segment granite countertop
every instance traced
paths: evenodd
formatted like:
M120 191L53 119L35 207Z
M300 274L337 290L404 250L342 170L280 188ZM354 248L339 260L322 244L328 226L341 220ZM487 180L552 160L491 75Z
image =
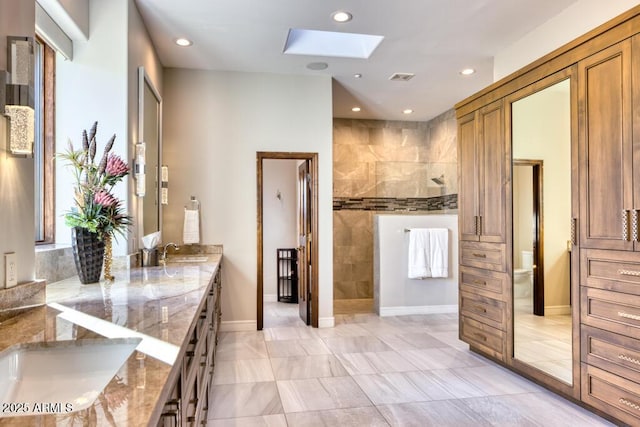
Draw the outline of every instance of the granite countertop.
M65 341L70 340L134 337L143 338L140 344L89 408L80 411L50 415L0 417L0 425L22 426L27 425L102 425L135 426L146 425L159 416L171 384L177 376L180 366L174 362L180 360L185 350L187 334L198 312L208 286L220 265L222 255L209 253L207 262L172 263L162 266L114 271L115 281L86 285L80 284L77 277L50 284L46 288L46 305L23 310L18 314L0 322L0 351L17 344ZM49 402L62 404L63 409L68 402ZM31 405L44 402L24 402Z

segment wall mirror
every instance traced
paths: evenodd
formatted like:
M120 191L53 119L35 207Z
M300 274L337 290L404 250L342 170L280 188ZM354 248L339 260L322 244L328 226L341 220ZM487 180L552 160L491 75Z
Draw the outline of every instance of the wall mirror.
M572 114L571 79L566 79L512 102L511 107L513 236L512 240L513 328L513 358L570 386L574 377L574 358L571 286L572 152Z
M138 128L138 142L145 142L145 153L146 171L145 184L145 193L142 204L142 223L143 236L160 230L162 211L160 201L159 168L162 163L162 98L145 71L144 67L139 67L138 115L139 119Z

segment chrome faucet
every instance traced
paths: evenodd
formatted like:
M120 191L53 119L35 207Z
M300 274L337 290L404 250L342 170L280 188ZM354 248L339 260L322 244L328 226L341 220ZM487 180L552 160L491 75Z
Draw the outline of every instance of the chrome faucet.
M161 259L162 262L166 262L167 255L167 251L169 247L173 247L176 251L180 251L180 247L176 244L172 242L170 242L164 246L162 254Z

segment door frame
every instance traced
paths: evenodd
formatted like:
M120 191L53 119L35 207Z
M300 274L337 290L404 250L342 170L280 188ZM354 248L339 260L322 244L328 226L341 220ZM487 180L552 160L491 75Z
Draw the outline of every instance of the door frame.
M294 160L308 160L312 191L311 200L311 229L312 233L311 246L311 262L313 266L311 274L311 326L317 328L319 319L318 272L318 251L319 245L318 222L318 209L319 205L318 184L318 153L298 152L256 152L257 187L257 330L263 330L263 286L263 260L264 256L263 231L263 160L267 159Z
M513 159L513 166L522 166L531 167L532 175L532 185L533 207L532 212L534 225L533 242L533 263L534 267L533 274L533 315L544 316L544 257L544 244L543 193L543 160L517 159Z

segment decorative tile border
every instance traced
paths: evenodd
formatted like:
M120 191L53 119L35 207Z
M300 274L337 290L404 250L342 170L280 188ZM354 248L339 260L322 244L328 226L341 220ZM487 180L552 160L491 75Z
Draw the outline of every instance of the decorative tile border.
M457 194L450 194L448 195L426 198L408 198L374 197L354 198L346 197L334 197L333 202L333 211L348 210L385 211L401 211L405 212L428 211L458 208Z

